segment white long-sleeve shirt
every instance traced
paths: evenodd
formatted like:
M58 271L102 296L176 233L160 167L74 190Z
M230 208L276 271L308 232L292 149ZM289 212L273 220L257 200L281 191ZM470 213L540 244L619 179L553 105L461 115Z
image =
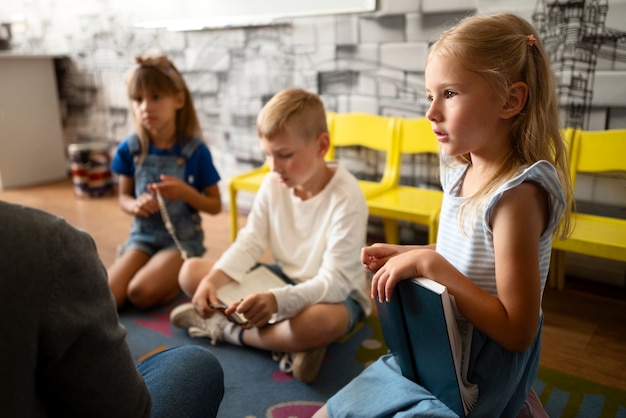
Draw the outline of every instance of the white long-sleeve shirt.
M284 273L298 284L272 290L278 305L277 319L292 317L304 308L317 303L340 303L350 296L360 303L367 316L372 311L368 293L366 275L360 261L360 252L366 241L368 211L364 197L355 177L337 162L331 163L335 173L323 190L313 197L304 201L294 195L293 189L281 185L273 173L268 174L257 193L245 227L239 232L236 240L222 255L214 266L236 280L252 267L267 248L271 249L274 261L280 265Z

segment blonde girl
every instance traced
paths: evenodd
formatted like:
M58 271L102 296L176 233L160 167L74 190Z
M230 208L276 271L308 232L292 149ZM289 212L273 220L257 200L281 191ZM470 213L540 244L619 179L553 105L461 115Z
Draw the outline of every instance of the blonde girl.
M375 244L362 250L362 263L372 274L371 296L383 302L391 300L395 286L400 280L424 276L443 284L454 297L460 314L473 327L468 380L478 386L478 400L467 416L486 417L514 417L518 415L535 379L539 360L542 323L541 300L548 272L553 235L567 233L569 203L571 198L565 146L559 130L557 101L552 73L542 43L530 23L513 14L501 13L466 18L442 35L431 48L425 69L426 93L431 105L426 114L441 145L442 154L441 179L444 194L437 243L429 246L405 246ZM394 356L386 354L329 400L316 416L386 416L453 417L455 413L423 387L403 377Z

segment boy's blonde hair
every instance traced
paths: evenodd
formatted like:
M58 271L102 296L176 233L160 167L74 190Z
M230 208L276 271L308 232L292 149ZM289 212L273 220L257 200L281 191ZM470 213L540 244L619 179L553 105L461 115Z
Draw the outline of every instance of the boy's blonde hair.
M181 92L184 92L184 105L176 112L176 136L183 146L194 138L201 138L201 130L191 95L182 76L171 61L164 55L149 57L136 57L134 65L127 71L126 78L127 94L131 101L140 94L174 96ZM133 112L135 130L141 143L141 153L138 160L142 161L148 151L149 143L149 134L142 125L141 120L137 120Z
M539 36L531 24L519 16L509 13L496 13L487 15L470 16L463 19L454 27L444 32L431 48L429 56L437 55L460 62L463 67L484 77L502 99L506 99L509 86L516 82L524 82L528 87L528 98L522 111L513 118L509 137L512 151L487 183L469 198L464 209L480 207L499 186L514 176L522 165L530 165L540 160L547 160L555 166L568 204L561 223L555 234L563 237L569 232L569 212L572 194L566 145L561 133L559 121L559 107L554 79L549 60ZM464 164L471 162L470 154L455 157L456 162Z
M287 88L275 94L263 107L257 117L257 131L259 138L264 138L271 141L276 136L289 132L306 141L312 140L322 133L328 133L325 108L319 96L299 88Z

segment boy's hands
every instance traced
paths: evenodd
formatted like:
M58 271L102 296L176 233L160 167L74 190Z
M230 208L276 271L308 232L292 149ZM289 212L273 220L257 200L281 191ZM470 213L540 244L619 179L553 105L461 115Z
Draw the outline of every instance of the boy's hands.
M203 318L207 318L214 314L217 311L210 305L217 306L221 305L216 296L217 287L213 282L226 282L231 279L221 271L212 271L201 280L192 298L192 303L197 313Z
M241 300L233 303L226 309L224 313L229 315L236 311L244 315L248 321L250 325L258 328L267 325L271 319L273 314L277 312L277 303L274 294L268 291L269 292L258 293L252 294Z
M275 297L272 292L267 292L251 294L239 301L234 302L224 310L224 314L229 315L236 311L244 315L251 326L260 327L266 325L277 311L277 302ZM213 315L217 310L211 306L222 306L217 297L217 289L232 280L227 274L218 269L212 271L201 280L193 296L192 301L196 311L202 318L207 318Z

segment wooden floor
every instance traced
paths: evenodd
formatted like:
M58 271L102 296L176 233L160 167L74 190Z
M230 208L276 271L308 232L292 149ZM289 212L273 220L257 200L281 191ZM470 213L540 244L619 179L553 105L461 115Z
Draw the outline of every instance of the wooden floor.
M623 289L612 289L609 294L595 285L594 286L569 283L565 290L546 289L544 296L544 310L545 316L541 364L600 383L626 390L626 294ZM72 224L90 233L96 241L101 259L107 266L114 260L117 246L126 240L131 218L120 211L115 196L91 199L75 198L70 180L35 187L0 191L0 200L17 203L39 208L63 217ZM203 215L203 221L206 237L205 244L209 250L205 256L216 259L229 244L229 225L227 212L215 216ZM240 216L240 227L245 223L245 216Z

